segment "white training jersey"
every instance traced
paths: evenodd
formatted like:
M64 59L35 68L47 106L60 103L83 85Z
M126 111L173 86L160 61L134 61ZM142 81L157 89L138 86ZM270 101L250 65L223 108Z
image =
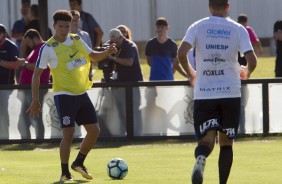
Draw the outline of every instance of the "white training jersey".
M194 23L189 27L185 36L182 42L187 42L196 48L196 80L194 88L194 99L205 99L228 98L241 97L240 87L241 89L240 70L240 66L238 62L238 50L242 53L253 50L253 48L250 42L249 36L246 30L243 26L228 18L212 16L200 20Z

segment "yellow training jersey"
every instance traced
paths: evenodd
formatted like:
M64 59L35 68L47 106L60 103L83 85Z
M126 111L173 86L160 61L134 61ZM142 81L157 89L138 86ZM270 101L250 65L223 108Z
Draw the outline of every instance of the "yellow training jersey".
M80 94L85 92L92 87L93 82L89 80L89 76L90 66L91 65L89 55L81 40L79 36L70 33L70 37L73 41L73 45L67 45L57 42L53 37L48 40L47 43L48 46L53 48L55 52L58 59L57 66L52 68L51 69L51 74L53 78L53 92L68 92L74 94Z

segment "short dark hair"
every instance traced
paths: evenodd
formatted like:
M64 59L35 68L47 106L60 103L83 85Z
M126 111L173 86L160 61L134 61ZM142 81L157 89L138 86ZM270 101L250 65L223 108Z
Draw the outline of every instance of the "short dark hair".
M209 0L209 6L211 6L213 8L218 10L226 8L227 4L228 4L228 0Z
M32 16L34 17L38 17L38 5L37 4L33 4L32 6L31 4L30 11Z
M27 38L33 39L34 38L36 38L41 39L40 33L36 30L34 29L29 29L29 31L28 29L24 35L25 40Z
M156 26L168 26L168 21L165 19L167 18L161 17L157 19L156 22Z
M6 29L4 25L2 24L0 24L0 33L6 33Z
M78 5L81 5L82 4L82 0L69 0L69 2L77 2Z
M31 4L31 0L22 0L21 3L24 4L26 3Z
M240 23L246 23L248 20L248 18L246 14L240 14L238 17L238 18L237 22Z
M73 17L72 16L72 15L69 11L65 10L57 10L53 15L53 20L55 24L57 21L67 21L71 22Z

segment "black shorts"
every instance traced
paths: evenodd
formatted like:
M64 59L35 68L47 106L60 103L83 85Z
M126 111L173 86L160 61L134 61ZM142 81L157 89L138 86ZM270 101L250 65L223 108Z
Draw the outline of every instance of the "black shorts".
M212 130L216 130L224 132L230 139L234 139L236 137L238 129L240 117L240 108L241 98L225 98L221 99L217 99L197 100L194 101L194 127L197 141L206 135L207 131Z
M80 126L80 125L87 124L93 124L97 123L97 118L96 114L95 109L87 93L83 93L85 94L75 96L69 95L58 95L54 96L55 105L57 110L61 128L68 127L74 127L75 123Z

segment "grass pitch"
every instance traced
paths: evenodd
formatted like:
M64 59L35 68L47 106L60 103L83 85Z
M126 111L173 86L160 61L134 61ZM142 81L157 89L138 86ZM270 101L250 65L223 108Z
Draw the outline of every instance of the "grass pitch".
M169 141L145 142L98 142L95 148L91 151L86 160L85 164L94 177L94 180L90 181L85 180L77 173L72 172L75 181L64 183L84 183L107 184L157 184L161 183L168 184L180 184L191 183L190 177L194 163L194 149L196 145L193 141L175 140ZM58 184L60 175L60 165L58 144L42 144L40 145L26 144L20 145L0 145L0 184ZM281 169L282 161L281 157L282 147L282 137L266 140L266 139L247 141L236 141L234 145L234 160L228 184L276 184L280 182L281 178ZM106 165L109 160L116 157L123 158L127 163L129 167L129 174L122 180L113 180L108 177L106 173ZM218 177L217 159L219 153L218 144L206 163L204 184L218 184ZM74 144L71 151L71 161L75 158L78 151L79 144Z

